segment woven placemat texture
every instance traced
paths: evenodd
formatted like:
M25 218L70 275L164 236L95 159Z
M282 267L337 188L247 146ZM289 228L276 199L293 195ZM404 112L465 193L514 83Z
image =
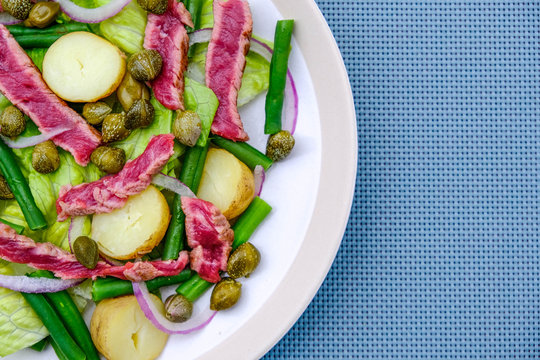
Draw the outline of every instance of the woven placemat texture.
M539 243L540 69L540 1L324 1L316 1L329 23L343 54L353 89L358 118L359 142L359 169L355 199L345 237L332 269L313 302L291 331L266 355L265 359L505 359L540 358L540 247Z

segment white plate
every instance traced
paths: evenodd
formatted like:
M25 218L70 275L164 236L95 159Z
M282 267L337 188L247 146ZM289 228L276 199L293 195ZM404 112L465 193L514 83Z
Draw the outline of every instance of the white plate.
M250 0L254 23L253 33L272 40L275 23L280 18L295 18L293 46L290 59L290 68L295 79L300 101L298 126L295 133L296 145L291 157L274 165L268 173L261 197L273 206L273 211L252 237L252 241L259 249L262 255L261 265L249 279L242 279L242 298L234 308L220 313L209 326L199 332L185 336L172 336L159 359L255 359L264 355L290 328L309 304L329 270L343 236L352 201L356 175L357 153L356 117L348 77L338 48L316 4L310 0ZM241 110L247 132L252 136L261 131L264 120L264 95ZM54 352L50 349L39 355L31 350L24 350L5 358L10 360L37 359L56 359ZM208 294L197 304L208 304Z

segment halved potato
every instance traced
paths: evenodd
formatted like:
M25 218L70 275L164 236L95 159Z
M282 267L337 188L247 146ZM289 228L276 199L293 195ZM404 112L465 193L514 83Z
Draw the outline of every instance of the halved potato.
M210 148L206 160L197 196L202 199L213 203L223 214L228 219L234 218L242 213L250 204L254 196L254 176L250 169L233 155L224 149Z
M146 190L139 194L130 197L124 207L109 213L93 215L91 237L97 242L100 252L112 258L123 260L136 258L151 251L161 240L166 233L170 217L168 205L162 193L153 186L149 186Z
M157 329L146 317L142 311L136 299L133 295L117 297L100 301L93 313L90 325L91 336L96 347L108 360L148 360L155 359L162 351L168 339L168 335ZM164 306L157 296L152 295L152 299L158 308L164 312Z
M115 45L100 37L88 32L73 32L59 38L48 50L43 61L43 78L52 91L62 99L73 102L93 102L112 94L116 89L122 80L126 69L125 56Z

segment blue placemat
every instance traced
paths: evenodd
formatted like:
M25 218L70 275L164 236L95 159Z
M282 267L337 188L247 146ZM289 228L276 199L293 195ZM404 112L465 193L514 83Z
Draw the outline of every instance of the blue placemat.
M311 305L291 331L266 355L265 359L507 359L540 357L540 221L539 217L540 97L540 1L352 1L317 1L336 37L349 72L358 114L359 144L359 171L354 205L342 246L327 279Z

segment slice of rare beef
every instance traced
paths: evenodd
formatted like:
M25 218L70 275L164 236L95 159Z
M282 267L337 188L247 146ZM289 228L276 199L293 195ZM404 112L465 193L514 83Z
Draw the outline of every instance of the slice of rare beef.
M184 109L184 102L183 98L184 88L184 73L187 68L187 54L189 46L189 40L187 32L184 25L193 26L190 14L186 9L183 3L175 0L169 0L166 12L160 15L149 13L147 24L145 31L144 48L158 51L162 57L163 63L161 72L151 83L154 94L158 101L166 107L172 110Z
M214 118L211 129L213 133L235 141L245 141L249 138L243 127L237 107L237 98L246 61L245 57L249 49L252 26L252 18L248 2L244 0L215 0L213 4L214 14L214 25L206 59L206 85L214 91L220 103Z
M219 271L226 271L228 259L234 237L234 233L224 215L220 212L218 208L211 203L200 199L185 197L181 197L182 209L186 215L185 226L188 245L192 248L190 255L190 263L191 269L197 272L202 279L215 283L221 280Z
M113 266L99 260L94 269L88 269L77 261L75 255L65 251L50 243L37 243L25 236L19 235L10 227L0 223L0 258L12 262L24 264L36 269L52 271L57 276L63 279L95 278L99 277L112 276L133 281L146 281L161 276L175 276L185 268L189 260L187 252L182 250L177 260L138 262L129 262L121 266Z
M106 176L96 181L75 186L66 185L61 188L59 196L56 202L58 221L63 221L72 215L85 215L97 213L107 213L124 206L129 196L140 193L150 185L153 176L159 172L173 154L174 138L173 134L161 134L153 137L142 154L137 158L127 162L123 169L117 174Z
M94 149L98 147L101 141L100 134L62 100L55 95L46 85L39 71L25 52L11 35L5 26L0 25L0 91L10 101L32 119L43 134L62 128L70 129L54 137L53 142L73 155L77 163L84 166L89 162L90 156Z

